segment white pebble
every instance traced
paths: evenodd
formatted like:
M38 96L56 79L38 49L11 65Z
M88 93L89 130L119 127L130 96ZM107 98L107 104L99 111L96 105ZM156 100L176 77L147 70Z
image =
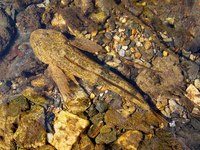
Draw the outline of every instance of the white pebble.
M173 119L173 121L169 123L170 128L171 127L175 127L176 125L176 123Z
M128 46L122 46L123 51L124 50L127 50L128 48Z
M136 46L139 47L143 46L142 45L142 43L140 42L136 42Z
M122 48L119 52L119 55L123 57L125 56L125 52Z
M120 41L120 37L116 35L113 37L116 41Z

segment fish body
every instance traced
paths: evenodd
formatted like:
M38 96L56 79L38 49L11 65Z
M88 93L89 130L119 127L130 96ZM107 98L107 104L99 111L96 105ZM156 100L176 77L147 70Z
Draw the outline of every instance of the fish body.
M122 78L116 74L103 67L83 54L76 48L68 44L66 37L60 32L53 30L39 29L34 31L33 31L30 38L30 42L34 52L37 57L45 64L54 65L58 67L69 76L74 76L82 79L88 82L93 85L99 85L104 87L105 89L110 90L120 95L126 99L131 101L141 108L145 110L151 110L150 106L147 104L141 95L132 85Z

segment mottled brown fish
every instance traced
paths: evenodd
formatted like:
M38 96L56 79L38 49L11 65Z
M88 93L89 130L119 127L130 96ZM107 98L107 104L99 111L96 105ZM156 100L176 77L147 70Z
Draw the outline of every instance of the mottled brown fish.
M106 89L110 90L117 93L126 99L131 101L143 109L146 110L152 111L148 104L145 101L138 91L129 83L116 74L108 70L103 68L102 66L90 59L79 51L78 49L72 46L67 43L68 41L64 35L60 32L53 30L40 29L35 31L31 33L30 41L31 45L36 56L43 62L52 66L56 66L62 70L71 80L75 81L75 77L80 78L88 82L93 85L99 85ZM164 122L164 120L160 119Z

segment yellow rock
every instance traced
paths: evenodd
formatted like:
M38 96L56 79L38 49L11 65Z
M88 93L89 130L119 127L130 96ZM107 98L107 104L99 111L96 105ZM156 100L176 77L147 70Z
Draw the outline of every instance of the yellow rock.
M200 96L199 96L200 94L199 90L192 84L190 84L186 90L187 94L186 92L185 96L197 105L200 106Z
M140 58L142 57L141 53L137 52L135 54L135 58L139 59Z
M95 94L93 93L90 94L90 99L94 99L95 98Z
M34 103L40 105L46 105L47 102L45 98L40 95L35 91L34 90L33 88L29 87L26 88L26 89L22 91L23 96L25 97Z
M94 13L92 13L90 17L91 17L91 19L95 21L97 23L101 23L105 22L105 21L107 18L107 16L105 12L101 11L100 12Z
M163 51L163 57L169 56L167 55L170 54L166 51Z
M150 41L146 41L144 44L144 48L147 50L151 48L151 42Z
M44 87L46 85L45 80L45 79L42 75L42 77L37 78L31 81L31 85L33 85L35 87Z
M135 130L132 130L128 131L123 134L118 138L117 143L122 149L131 150L137 150L138 147L140 142L141 142L142 138L143 138L143 134L139 131Z
M58 13L55 13L55 15L52 21L51 22L52 26L58 27L67 25L66 24L66 22L62 15Z
M73 145L77 140L77 139L79 136L85 129L89 124L89 121L81 118L76 115L73 114L66 111L60 111L59 113L55 114L54 127L55 133L53 136L53 137L50 142L56 149L61 150L71 150L71 149Z

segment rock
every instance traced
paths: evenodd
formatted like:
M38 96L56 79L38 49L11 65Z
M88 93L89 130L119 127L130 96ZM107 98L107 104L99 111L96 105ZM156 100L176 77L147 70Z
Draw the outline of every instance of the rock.
M184 143L180 142L179 137L178 139L173 136L173 134L168 131L167 131L163 129L161 130L157 130L155 131L155 135L149 138L147 136L147 140L144 140L140 146L139 148L142 150L153 149L157 149L155 150L162 149L172 149L181 150L185 148L183 148L183 144Z
M169 54L167 51L163 51L163 57L167 57Z
M10 103L8 103L7 115L10 116L14 117L17 116L22 112L28 110L30 106L29 105L28 101L27 100L24 96L21 95L17 97L10 101Z
M200 111L198 107L194 107L192 111L192 114L199 115L200 115Z
M104 34L107 39L112 40L113 36L112 33L108 32L107 32Z
M95 150L106 150L105 145L103 144L96 144L95 146Z
M150 41L146 41L144 44L144 48L147 50L149 50L151 47L152 46Z
M23 9L27 7L28 5L40 3L44 1L45 0L23 0L25 1L18 0L14 0L14 8L18 10L18 11Z
M191 117L191 124L196 130L200 131L200 125L199 127L200 123L200 120L197 118L193 117L192 119Z
M80 146L80 150L94 150L94 145L90 139L87 135L83 135L82 137L81 135Z
M194 82L194 86L198 89L200 90L200 79L195 79Z
M22 115L20 119L19 125L14 135L14 138L17 145L22 148L34 148L45 145L46 143L46 131L44 125L44 119L45 119L44 115L44 111L42 107L36 106L36 107L26 114Z
M122 149L131 150L137 150L139 146L139 145L143 138L143 134L139 131L135 130L132 130L128 131L124 133L118 138L116 142Z
M117 139L116 135L116 131L113 129L109 128L110 130L105 131L107 132L103 131L105 132L100 132L100 134L95 138L95 142L98 144L108 144L115 141Z
M102 113L99 113L95 115L91 118L90 119L93 124L97 124L103 120L104 116Z
M177 113L181 115L182 115L183 111L184 110L182 106L178 105L178 104L175 100L171 99L169 101L169 107L171 111L171 113Z
M11 36L13 35L14 31L13 25L12 25L10 20L7 14L1 9L0 10L0 21L1 19L0 26L0 56L9 45L11 41Z
M192 80L196 79L199 71L199 65L196 64L190 61L184 61L182 62L184 70L187 72L188 76L189 79Z
M140 59L142 56L142 54L138 52L137 52L134 54L135 58Z
M128 46L123 45L122 48L123 50L127 50L128 48Z
M54 124L54 128L55 132L51 141L50 142L56 149L63 150L70 150L75 142L77 141L77 139L79 136L85 129L89 124L89 121L88 121L66 111L60 111L60 112L55 114Z
M166 56L168 57L158 57L156 58L152 61L153 67L151 68L152 70L145 69L139 73L138 77L137 75L136 82L141 89L146 93L148 93L151 97L153 99L157 99L158 96L164 94L168 93L169 91L173 92L177 89L182 86L184 82L183 81L184 78L182 74L182 71L179 66L179 61L178 57L170 55Z
M91 14L90 16L92 20L93 20L97 23L104 23L108 17L106 13L102 11L98 12L96 12Z
M87 15L91 13L92 11L93 13L94 7L94 1L92 0L75 0L75 5L78 7L80 7L84 14Z
M91 102L84 90L79 86L72 86L70 90L71 90L71 100L64 102L63 101L63 106L67 108L68 111L74 114L77 114L85 111L91 104Z
M33 88L29 87L26 88L26 89L22 91L23 96L24 96L28 99L34 103L38 105L45 106L47 104L47 100L38 93L36 91L35 92Z
M15 96L9 99L9 103L8 101L7 103L1 102L0 109L0 125L1 123L0 130L0 138L1 136L0 143L0 149L15 149L16 147L16 143L17 142L13 143L14 139L14 135L17 129L18 129L20 117L24 115L21 114L24 114L25 111L29 111L30 107L30 105L27 100L26 98L21 95L19 96Z
M41 14L43 13L43 9L42 8L38 8L38 7L34 5L29 5L31 6L28 6L25 10L21 12L17 15L16 20L17 24L16 22L18 28L22 33L26 33L30 34L33 31L37 29L41 28Z
M89 116L89 117L93 117L94 115L98 114L98 112L95 108L95 105L93 104L88 108L88 112L87 112Z
M46 83L46 81L45 76L40 76L42 77L39 77L31 81L31 85L35 87L41 88L45 87Z
M98 101L96 105L96 109L101 113L105 112L108 108L108 104L106 102L102 101Z
M9 92L10 88L11 90L12 82L8 80L8 81L3 82L5 83L1 83L0 88L0 93L3 94L7 94L5 93Z
M88 132L88 136L92 138L95 138L99 133L104 124L103 121L101 121L97 124L93 124L89 129Z
M126 56L125 55L125 51L126 50L123 49L119 50L119 55L122 57Z
M199 97L200 93L196 87L192 84L190 84L186 90L186 92L185 96L189 99L194 103L199 106L200 106L200 95Z
M80 8L76 7L64 7L66 8L61 8L57 10L57 11L54 15L53 19L51 21L52 26L53 26L57 28L63 32L69 32L74 35L78 37L82 37L84 35L80 34L84 31L90 32L97 31L97 26L90 18L83 16L85 15L81 12Z

